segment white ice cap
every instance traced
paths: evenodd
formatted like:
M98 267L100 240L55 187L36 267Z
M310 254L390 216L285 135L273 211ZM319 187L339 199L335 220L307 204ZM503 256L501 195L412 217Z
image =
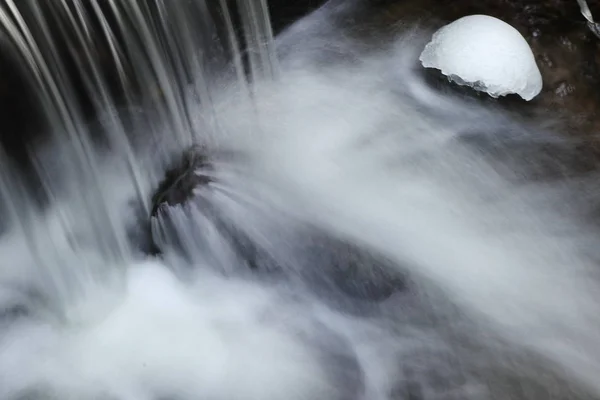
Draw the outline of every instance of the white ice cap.
M486 92L494 98L515 92L528 102L539 94L542 88L542 77L530 47L521 34L510 25L494 17L483 15L473 15L461 18L443 27L436 32L421 54L420 61L424 67L438 69L445 75L459 84L470 86L477 90Z

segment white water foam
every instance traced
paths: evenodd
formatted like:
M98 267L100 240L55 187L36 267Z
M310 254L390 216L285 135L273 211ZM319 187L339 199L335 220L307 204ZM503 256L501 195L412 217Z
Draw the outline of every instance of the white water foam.
M314 231L325 232L389 257L414 283L410 290L367 308L351 299L352 311L341 306L347 299L333 292L328 302L300 281L249 273L245 264L233 256L224 272L208 254L196 254L190 262L168 248L163 258L148 259L132 250L118 270L124 270L123 280L97 280L104 270L116 270L89 239L93 228L69 200L69 190L49 208L29 219L36 243L49 251L65 273L89 267L92 272L84 293L54 307L22 233L9 231L0 245L4 260L0 274L2 308L0 346L0 397L8 399L196 399L483 399L487 398L550 399L584 398L579 390L600 394L596 377L600 371L600 322L595 315L598 298L594 230L558 206L576 191L569 184L514 183L521 170L510 165L498 170L482 149L464 143L463 135L501 135L489 145L514 140L532 143L551 133L535 130L500 111L479 106L469 100L437 94L415 72L420 36L408 35L396 45L356 62L332 60L327 68L308 51L291 55L277 82L255 82L256 108L250 106L235 89L223 87L213 106L219 124L195 133L215 146L215 183L205 189L204 199L280 260L286 277L310 254L290 250ZM127 163L107 157L100 165L108 209L116 213L123 236L135 221L129 201L135 199L135 187L126 177ZM152 144L136 149L138 164L150 172L146 186L153 187L165 162ZM329 44L343 54L348 43L331 36ZM326 274L331 265L315 260L315 267ZM223 150L235 155L226 160L218 159ZM169 132L155 141L169 142ZM52 309L62 308L61 319Z

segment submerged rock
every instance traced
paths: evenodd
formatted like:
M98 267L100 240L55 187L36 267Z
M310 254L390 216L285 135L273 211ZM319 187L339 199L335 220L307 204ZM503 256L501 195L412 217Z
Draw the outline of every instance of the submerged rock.
M241 233L236 231L226 224L209 202L199 195L199 190L207 189L209 184L215 180L212 176L213 166L210 160L206 149L201 146L194 146L183 153L182 157L167 170L164 178L160 183L151 199L150 232L155 253L160 253L171 247L187 258L194 259L195 252L206 253L210 251L214 244L210 240L221 240L220 245L225 246L222 250L236 253L240 257L244 259L251 269L255 269L258 256L258 249Z
M406 279L392 262L359 246L347 242L315 228L301 228L283 239L276 249L266 249L243 229L231 223L205 195L210 189L209 184L214 181L213 167L206 149L199 147L192 147L168 170L152 197L152 211L150 217L149 229L154 255L170 249L192 262L200 258L217 268L226 271L246 265L248 270L267 274L276 273L292 279L299 278L316 291L337 291L359 301L378 302L406 289ZM280 239L286 221L280 222L284 225L276 224L263 233Z
M184 153L180 161L166 171L165 177L161 182L152 198L152 208L151 215L156 216L160 207L164 205L175 206L183 203L193 197L193 191L199 186L207 185L213 179L207 174L212 168L204 148L198 146L191 148Z

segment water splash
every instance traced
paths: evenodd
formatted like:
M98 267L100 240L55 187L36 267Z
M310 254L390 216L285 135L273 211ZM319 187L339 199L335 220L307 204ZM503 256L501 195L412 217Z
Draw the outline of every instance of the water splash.
M75 0L46 3L35 1L16 2L9 0L0 9L3 31L3 45L19 60L38 96L39 104L47 121L54 153L51 166L34 152L38 170L50 198L59 198L57 180L65 183L70 193L71 208L79 210L87 220L100 256L117 264L125 262L131 257L119 215L109 208L107 194L111 190L99 175L99 140L126 168L126 174L136 189L138 200L149 213L148 194L151 177L142 169L132 146L132 127L120 110L130 110L140 107L153 115L152 124L133 127L137 131L148 129L139 140L154 141L162 134L157 128L170 132L170 151L182 150L199 140L195 132L205 130L208 122L200 120L194 111L201 103L206 119L214 118L212 98L218 85L214 82L228 77L220 69L225 65L227 53L231 55L237 80L228 81L247 89L247 82L239 60L243 57L230 21L225 32L216 40L217 29L206 1L183 2L176 7L170 7L163 1L104 2ZM255 79L271 79L276 67L266 5L262 2L257 9L253 4L244 5L242 14L251 50L250 70ZM100 129L92 130L86 117L86 104L93 110L93 114L102 116ZM8 188L19 184L8 173L4 201L8 204L14 201L13 191ZM56 277L63 275L54 264L39 267ZM224 1L222 5L226 19L230 20L228 5ZM18 202L30 208L25 194ZM47 255L37 254L39 260L49 260ZM62 230L68 231L68 220Z
M582 399L597 393L599 322L594 318L597 285L592 261L597 255L593 230L557 205L575 192L573 185L528 183L515 179L528 170L520 163L493 163L504 144L529 144L544 143L552 137L500 111L460 97L437 93L413 68L425 37L408 29L383 51L364 51L336 21L340 14L350 14L353 3L332 2L273 41L264 1L239 3L243 36L236 35L234 13L225 0L216 4L198 0L173 4L165 0L36 2L7 0L0 8L5 44L26 68L48 122L49 139L31 151L50 200L44 207L34 206L15 169L1 160L0 193L10 224L1 240L0 297L0 397L154 399L159 398L292 399ZM194 194L177 206L167 206L148 224L152 194L170 165L192 144L206 154L208 161L192 167ZM140 240L131 229L148 226L162 254L153 258L136 250ZM466 140L493 138L480 147ZM327 33L327 38L310 42L311 35ZM100 123L88 123L89 108Z

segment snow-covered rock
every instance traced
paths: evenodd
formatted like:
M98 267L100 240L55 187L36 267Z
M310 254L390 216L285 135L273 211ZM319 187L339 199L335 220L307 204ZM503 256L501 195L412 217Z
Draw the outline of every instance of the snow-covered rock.
M443 27L436 32L421 54L420 61L424 67L438 69L445 75L459 84L470 86L477 90L487 92L492 98L514 93L529 101L539 94L542 88L542 77L530 47L521 34L510 25L494 17L483 15L473 15L461 18Z

